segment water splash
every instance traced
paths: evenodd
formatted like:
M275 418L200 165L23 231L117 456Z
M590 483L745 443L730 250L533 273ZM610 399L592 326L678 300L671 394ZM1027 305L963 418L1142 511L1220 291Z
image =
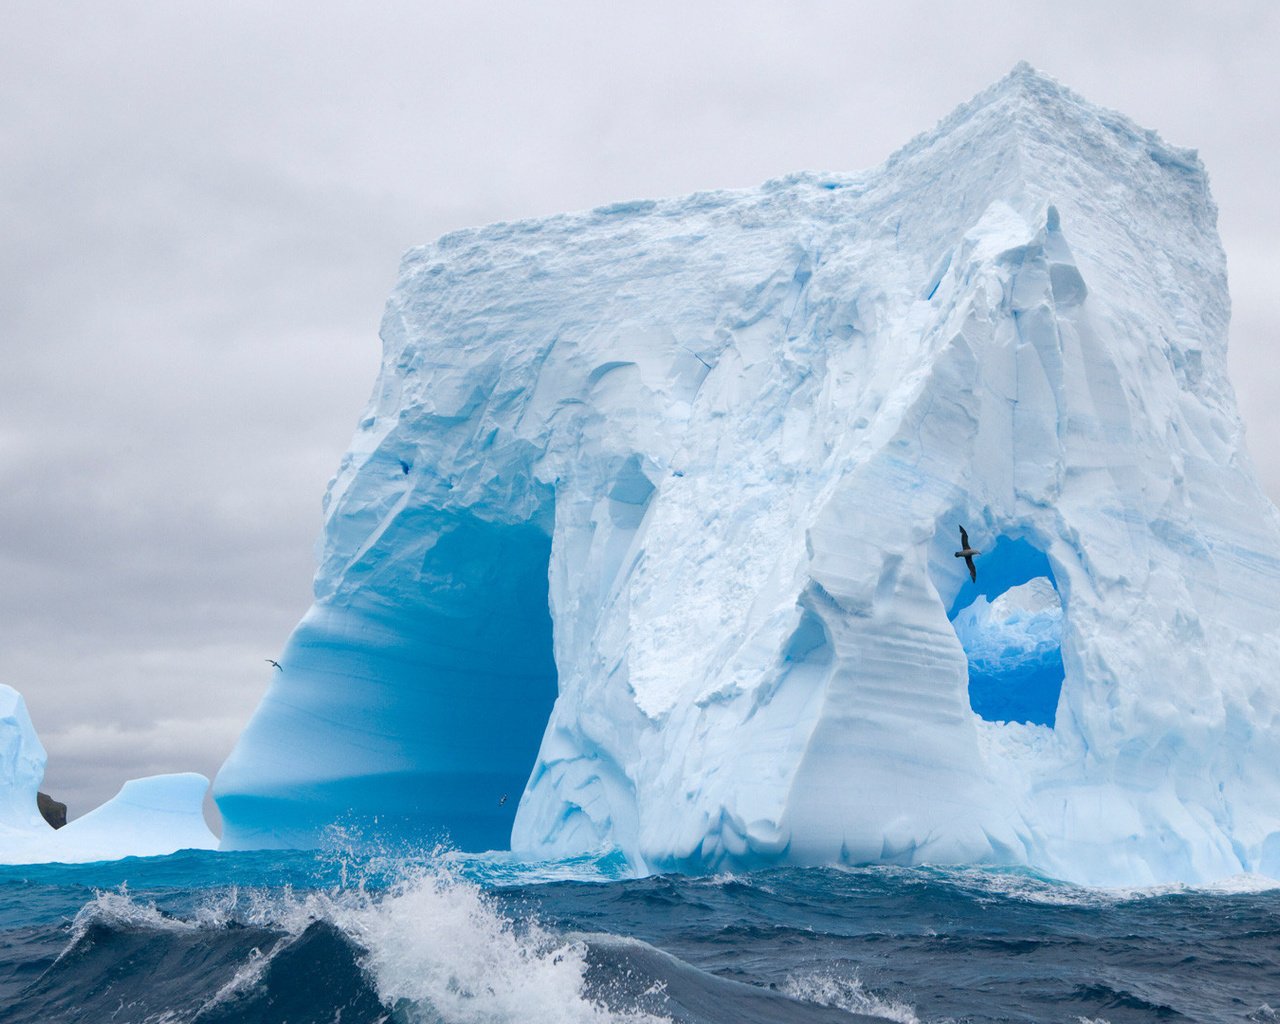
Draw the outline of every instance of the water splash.
M485 1024L518 1020L532 1024L600 1024L607 1022L646 1024L662 1019L641 1011L613 1010L585 996L586 943L554 935L532 920L518 922L501 914L476 884L441 866L401 882L385 897L354 908L338 908L334 920L368 953L364 963L375 979L379 994L388 1005L412 1005L419 1020L442 1020L454 1024Z
M901 1024L922 1024L912 1006L905 1002L881 996L866 988L856 971L846 976L828 970L810 973L790 975L780 987L781 991L797 1000L833 1007L855 1013L878 1017Z
M516 918L503 913L479 884L463 875L455 857L441 850L408 862L398 860L400 879L385 885L393 860L367 858L342 865L342 884L318 891L234 887L211 894L191 913L178 918L131 894L127 887L97 893L77 914L65 953L75 948L93 928L181 932L242 926L263 929L276 938L251 949L202 1007L202 1013L250 998L262 987L275 960L317 923L335 928L349 944L382 1003L406 1021L439 1024L657 1024L668 1019L633 1007L612 1008L587 992L587 942L547 930L532 915Z
M91 927L98 925L174 931L189 931L199 927L199 923L186 921L164 913L151 902L142 902L131 897L126 886L122 885L119 889L111 891L97 891L92 899L79 910L72 922L69 949L82 940Z

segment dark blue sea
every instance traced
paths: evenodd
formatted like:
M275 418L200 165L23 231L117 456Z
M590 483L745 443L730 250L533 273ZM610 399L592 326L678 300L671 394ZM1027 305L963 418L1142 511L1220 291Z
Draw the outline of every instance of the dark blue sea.
M1280 891L1244 879L1212 889L1113 892L1078 888L1017 872L879 867L852 870L790 869L710 877L623 877L623 864L607 859L528 866L503 856L435 853L416 856L337 853L189 853L92 865L0 868L0 1022L362 1024L655 1021L743 1024L771 1021L1019 1022L1280 1021Z

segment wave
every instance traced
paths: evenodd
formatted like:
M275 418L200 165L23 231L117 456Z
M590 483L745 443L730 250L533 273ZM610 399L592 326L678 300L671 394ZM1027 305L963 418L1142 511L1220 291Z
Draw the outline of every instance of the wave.
M384 1002L421 1018L459 1024L520 1020L535 1024L602 1024L607 1021L646 1024L663 1019L636 1008L611 1008L586 993L587 953L584 942L547 931L534 918L519 922L500 913L477 885L442 867L401 882L383 897L351 906L339 902L328 908L333 920L365 951L364 962Z
M262 1024L342 1021L346 1024L715 1024L754 1024L780 1020L811 1024L889 1019L914 1024L912 1017L864 1015L876 1008L807 998L803 990L773 990L718 977L638 940L591 933L561 933L528 915L502 913L493 896L446 859L431 866L415 865L390 887L371 888L355 877L349 885L314 891L227 888L205 896L191 911L178 917L125 888L99 893L75 915L62 953L0 1016L5 1024L111 1021L123 1024Z
M884 997L870 990L865 986L856 972L845 975L826 970L790 975L782 987L783 992L801 1001L839 1008L854 1013L869 1015L902 1024L922 1024L913 1007L906 1002Z
M969 866L920 866L902 867L880 864L861 866L838 865L825 869L879 883L890 881L898 885L944 886L969 895L1053 906L1099 908L1172 896L1213 896L1256 895L1280 890L1280 879L1251 873L1242 873L1204 884L1167 883L1124 887L1090 886L1055 879L1024 868Z
M1087 889L1016 871L966 868L784 869L713 876L615 877L626 865L607 856L531 866L509 856L362 850L359 855L268 852L190 856L87 869L45 866L0 873L0 1022L200 1024L335 1021L351 1024L499 1024L512 1021L618 1024L876 1020L907 1024L1002 1020L1102 1022L1179 1019L1254 1022L1277 1019L1272 981L1280 967L1280 896L1251 878L1200 889L1178 887L1122 892Z
M872 999L861 1007L810 996L826 993L808 992L801 986L763 988L710 974L640 940L603 935L583 936L588 946L588 988L603 995L643 1003L658 997L664 1000L662 1011L666 1019L683 1024L715 1024L722 1021L738 1024L775 1024L781 1020L792 1024L890 1024L919 1024L919 1020L887 1016L871 1010Z

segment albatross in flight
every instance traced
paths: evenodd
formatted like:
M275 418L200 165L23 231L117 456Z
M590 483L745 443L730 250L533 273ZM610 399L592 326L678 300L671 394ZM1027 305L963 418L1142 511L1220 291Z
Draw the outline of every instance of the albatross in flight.
M960 533L962 550L955 552L954 556L958 558L963 557L971 577L971 580L976 583L976 568L973 560L974 556L981 555L980 551L971 547L965 528L960 526Z

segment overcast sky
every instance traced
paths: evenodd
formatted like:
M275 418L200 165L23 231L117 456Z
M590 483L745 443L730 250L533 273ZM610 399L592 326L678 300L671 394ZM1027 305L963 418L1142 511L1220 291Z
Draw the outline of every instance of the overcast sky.
M0 679L22 691L50 756L45 787L83 814L133 776L182 769L214 774L271 678L268 665L308 604L322 493L353 431L379 365L377 326L403 250L461 226L708 188L749 186L792 170L869 168L1025 58L1091 99L1202 153L1219 207L1234 302L1231 364L1253 453L1269 495L1280 498L1280 360L1271 341L1280 315L1280 208L1274 170L1280 136L1280 4L1172 2L606 3L61 3L10 1L0 12Z

